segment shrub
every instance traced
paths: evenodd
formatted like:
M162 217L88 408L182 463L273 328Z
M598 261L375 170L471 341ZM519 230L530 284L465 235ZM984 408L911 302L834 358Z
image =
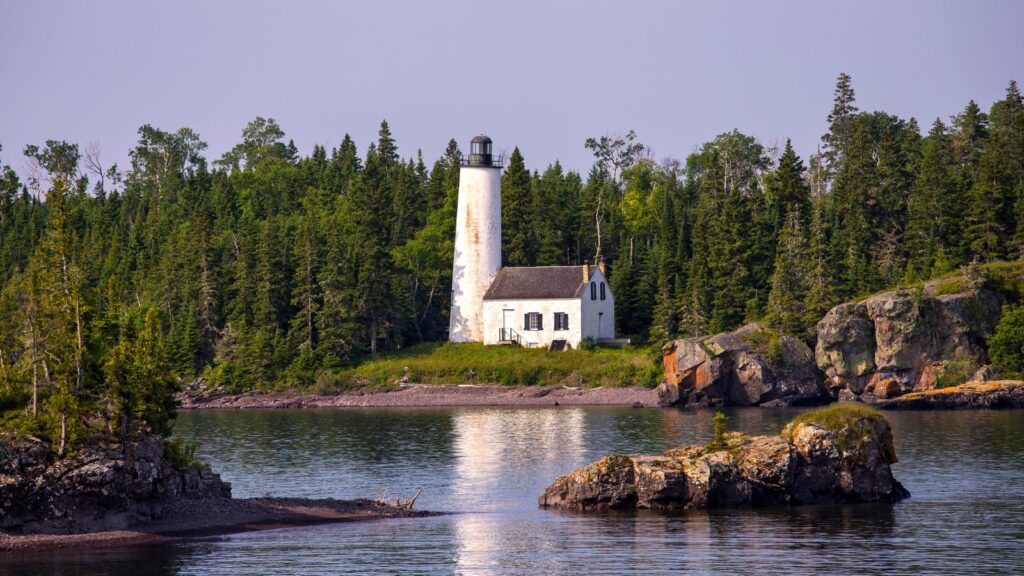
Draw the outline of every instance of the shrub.
M978 368L977 363L974 358L967 354L958 351L954 359L947 361L937 379L936 388L947 388L960 385L968 381L968 380Z
M781 361L783 356L782 337L778 331L770 329L764 328L748 334L744 336L744 340L757 352L762 354L772 362L777 363Z
M726 445L724 436L727 430L728 417L719 410L713 417L713 439L706 444L705 448L712 451L725 449Z
M1024 378L1024 304L1016 306L1004 306L1002 315L993 335L988 341L991 360L1010 378Z
M165 458L173 463L180 469L186 469L191 468L200 469L206 466L195 458L196 445L190 443L184 442L179 439L165 439L163 442Z
M976 257L961 269L964 280L967 286L970 290L980 290L985 284L987 280L986 272L980 265Z

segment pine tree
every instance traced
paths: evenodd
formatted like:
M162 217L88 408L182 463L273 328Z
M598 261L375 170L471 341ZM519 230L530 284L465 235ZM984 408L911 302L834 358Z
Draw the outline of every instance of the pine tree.
M798 207L789 211L779 235L774 271L771 280L771 288L767 305L767 320L772 327L789 334L800 334L807 328L803 319L804 307L803 297L808 292L810 272L806 238Z
M531 175L525 166L522 154L517 146L511 154L508 165L502 177L502 210L503 262L509 266L532 266L536 264L537 252L535 229L537 217L534 211L536 206L533 199Z
M776 230L781 230L788 214L795 210L805 225L810 219L810 197L804 175L806 170L801 159L795 152L792 146L791 140L787 138L784 150L779 159L778 167L775 172L776 177L774 181L772 202L775 216L774 223Z
M177 386L170 369L158 309L151 307L146 312L143 327L136 340L133 352L133 361L135 374L141 394L140 411L136 416L158 434L169 435L171 422L175 416Z
M830 257L830 242L827 234L826 215L823 198L813 207L808 244L808 265L807 290L803 299L804 311L801 325L812 328L828 310L838 302L838 295L835 289L834 266Z
M390 171L399 161L399 156L396 144L386 120L382 120L378 133L377 150L377 155L382 167L386 171Z
M833 107L828 117L829 132L822 137L825 147L824 153L825 165L829 177L835 174L839 165L844 161L851 142L853 129L851 125L852 119L858 114L858 109L855 105L855 94L850 76L842 72L838 77L834 95Z
M930 270L939 251L947 252L952 246L946 244L957 238L957 231L963 215L960 199L956 192L956 184L954 179L952 148L944 125L940 119L936 119L924 143L920 169L909 199L907 232L905 241L908 255L916 270Z

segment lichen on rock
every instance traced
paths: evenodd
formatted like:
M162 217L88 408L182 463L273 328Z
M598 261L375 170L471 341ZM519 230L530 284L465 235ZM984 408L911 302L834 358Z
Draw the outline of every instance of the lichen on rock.
M822 376L816 367L813 352L799 339L777 333L755 322L735 331L702 338L687 338L670 342L662 348L665 379L659 390L662 405L718 406L733 405L784 406L819 402L823 397Z
M944 373L956 364L967 364L977 368L987 363L985 341L997 324L1004 298L1000 293L984 289L937 295L934 286L929 285L918 291L895 290L876 295L856 303L841 304L833 308L818 322L815 358L817 365L825 374L825 385L837 399L877 403L912 392L933 389Z

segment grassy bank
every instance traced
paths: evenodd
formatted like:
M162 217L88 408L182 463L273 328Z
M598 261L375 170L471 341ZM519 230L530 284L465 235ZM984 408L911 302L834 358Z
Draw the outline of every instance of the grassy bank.
M660 365L648 350L636 348L580 350L557 352L508 346L484 346L480 344L419 344L403 351L389 353L336 373L320 374L314 387L324 392L367 387L385 389L393 387L408 372L408 381L414 383L437 384L498 383L506 385L559 385L589 387L655 386L662 376Z

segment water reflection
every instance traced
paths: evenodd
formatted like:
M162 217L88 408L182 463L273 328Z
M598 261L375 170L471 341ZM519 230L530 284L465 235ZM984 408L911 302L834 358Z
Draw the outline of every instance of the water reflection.
M515 527L508 524L505 517L492 512L510 506L506 494L530 494L535 484L534 478L515 473L520 470L547 469L560 462L575 462L584 458L585 411L579 407L561 410L512 410L490 409L458 412L454 416L454 452L456 456L452 491L461 508L473 512L454 516L458 564L461 569L481 570L493 565L508 546L509 541L520 542L526 541L508 532ZM535 502L521 502L522 506L536 506Z

